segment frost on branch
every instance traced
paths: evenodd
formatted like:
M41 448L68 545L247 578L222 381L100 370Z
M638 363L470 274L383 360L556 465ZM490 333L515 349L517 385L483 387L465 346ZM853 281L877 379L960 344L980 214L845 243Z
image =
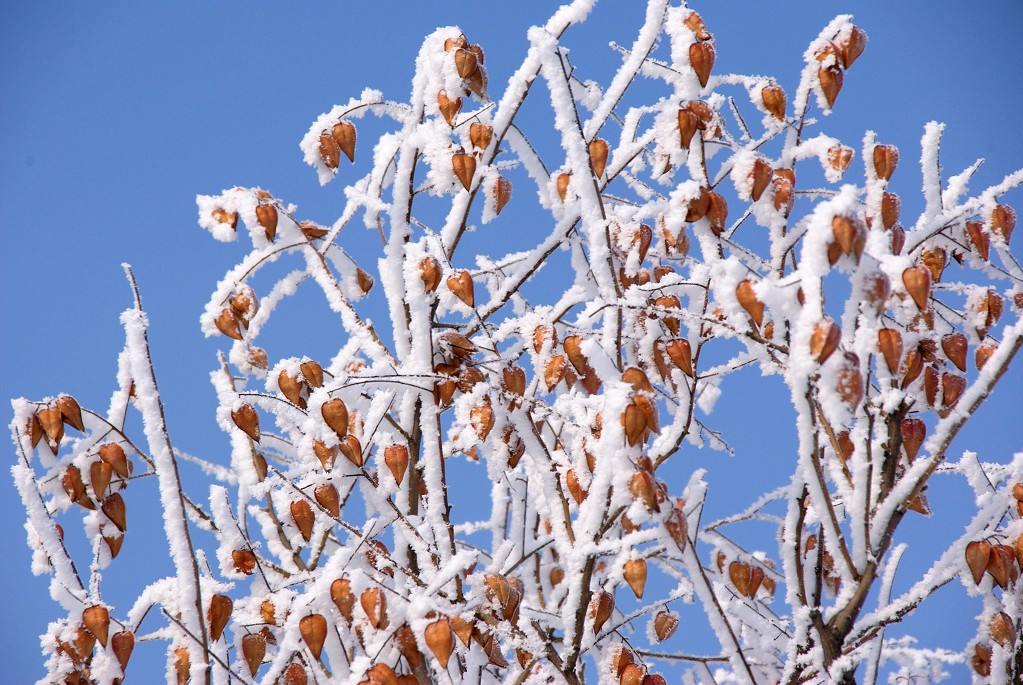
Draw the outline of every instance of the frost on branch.
M658 0L647 2L641 27L606 88L587 80L562 44L594 3L577 0L528 32L529 52L504 86L489 81L485 50L452 26L427 35L415 61L410 100L397 103L370 89L316 117L299 146L321 184L344 184L345 205L332 226L316 224L269 190L237 187L197 198L199 225L223 242L245 235L252 247L216 286L199 319L203 331L230 344L210 375L231 463L212 465L174 450L163 415L139 292L121 319L127 336L108 410L94 412L67 395L13 402L14 478L25 509L34 573L48 573L62 613L42 639L48 682L120 682L138 639L163 640L169 682L307 683L596 682L655 685L682 663L684 682L774 683L941 680L957 663L996 683L1017 682L1023 673L1019 579L1023 553L1023 454L1001 464L948 453L953 439L994 388L1023 342L1023 271L1009 250L1016 214L1001 198L1023 182L1023 171L971 196L972 167L943 181L938 154L945 126L930 121L922 138L923 211L913 222L900 216L909 159L869 130L858 143L810 130L834 106L868 39L848 15L835 18L810 42L791 98L773 77L719 73L714 35L696 12ZM702 516L710 496L698 448L730 449L708 422L731 374L751 364L789 389L799 441L781 485L716 522ZM136 532L128 527L132 476L155 475L175 575L143 587L133 607L111 607L102 600L102 573ZM959 476L974 491L976 508L965 529L944 533L945 550L917 581L901 577L898 565L914 544L898 534L901 521L941 506L927 498L931 478ZM286 297L315 284L339 322L334 358L270 357L257 339ZM956 653L885 633L940 588L954 581L978 599L977 637ZM524 249L489 238L486 251L471 251L474 221L511 236L501 211L535 196L551 218L534 245ZM542 159L515 117L531 91L549 99L560 158ZM448 463L468 459L489 484L491 510L477 515L452 506ZM692 655L680 606L699 602L719 653ZM358 216L385 240L376 264L358 264L349 252ZM213 482L206 497L185 494L178 476L180 461L197 462ZM76 513L93 556L75 563L62 539ZM741 546L732 531L754 522L775 528L754 548ZM635 104L629 89L639 77L658 83L661 99ZM665 482L663 464L687 453L688 482ZM386 322L373 322L364 298L377 288L386 302ZM132 410L143 419L139 437L125 431ZM368 113L386 122L374 142Z

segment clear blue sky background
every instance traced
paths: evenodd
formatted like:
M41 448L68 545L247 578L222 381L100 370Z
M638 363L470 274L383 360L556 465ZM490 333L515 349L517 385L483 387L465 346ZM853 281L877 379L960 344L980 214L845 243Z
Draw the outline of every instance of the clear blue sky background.
M151 339L173 439L180 448L223 462L229 443L213 422L214 396L207 379L222 341L202 339L196 320L217 278L242 256L237 246L215 243L195 225L194 195L236 185L261 185L300 205L302 216L328 223L341 212L339 184L319 188L312 171L301 163L297 143L314 116L370 85L399 100L408 96L412 63L421 38L438 25L457 24L485 47L491 82L497 90L525 52L525 29L544 20L554 4L538 2L374 2L5 3L0 11L0 306L5 324L0 340L0 395L37 397L64 391L101 410L106 406L122 338L116 316L130 303L119 262L134 264L152 322ZM718 71L774 74L791 94L805 45L835 13L850 11L871 36L867 52L848 75L837 109L824 128L857 148L866 127L903 149L898 181L906 217L920 209L917 143L926 120L948 122L942 161L952 174L982 155L989 161L978 175L979 186L1023 163L1023 136L1020 131L1023 5L1017 1L934 3L919 0L869 4L828 0L757 3L720 1L695 4L718 37ZM725 514L788 478L794 441L788 400L777 378L763 383L753 371L730 381L712 420L738 451L735 457L691 451L673 467L678 488L695 465L710 467L712 489L708 515ZM5 646L4 682L27 683L42 675L37 638L55 616L43 578L31 577L16 493L8 478L0 478L0 516L7 528L0 541L0 585L6 588L0 638ZM155 509L152 483L138 482L127 493L130 529L123 553L108 574L104 596L123 612L142 584L171 569ZM609 39L629 44L642 19L641 2L609 0L566 39L583 77L605 81L619 59L605 47ZM1019 422L1023 363L1017 362L994 401L982 410L951 452L974 446L989 460L1003 461L1023 444ZM285 308L265 338L272 357L294 354L325 358L341 344L335 336L288 335L288 329L326 320L321 297L310 295ZM957 649L972 635L976 606L955 586L913 623L926 643ZM908 533L922 564L938 552L934 539L961 526L970 500L964 486L933 489L936 518L912 520ZM679 645L708 653L715 648L687 610ZM158 650L141 648L128 673L140 682L163 662ZM554 138L543 130L542 106L526 110L525 124L548 151ZM353 229L345 245L364 256L379 248L374 234ZM514 221L547 221L527 208L532 193L520 193ZM206 491L193 467L182 466L193 493L203 501ZM467 493L462 503L467 518L482 504ZM542 87L532 95L541 105L547 96Z

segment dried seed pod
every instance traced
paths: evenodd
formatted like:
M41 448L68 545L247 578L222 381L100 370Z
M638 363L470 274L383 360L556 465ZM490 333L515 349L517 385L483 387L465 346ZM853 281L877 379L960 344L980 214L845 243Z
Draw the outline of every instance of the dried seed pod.
M112 523L122 532L126 532L127 527L126 520L126 509L124 501L119 493L113 493L107 497L102 501L101 508L103 512Z
M419 264L419 269L424 288L427 293L431 293L435 291L439 285L441 274L441 269L438 260L432 257L425 257Z
M275 238L278 224L278 213L276 207L272 204L260 204L255 207L255 212L258 223L263 227L265 236L267 240L272 242Z
M125 671L135 644L135 634L128 630L122 630L111 636L111 648L121 668L122 674Z
M454 127L454 121L460 111L462 104L462 98L458 97L452 100L448 98L446 91L442 90L438 92L437 99L438 108L445 120L450 126Z
M86 608L82 614L82 620L84 625L89 632L103 647L107 646L110 622L109 611L106 606L98 605L93 605Z
M350 625L352 621L355 597L351 589L350 581L346 578L338 578L331 583L330 590L330 595L331 599L337 607L339 612Z
M972 541L967 544L965 550L965 559L974 581L976 585L979 585L988 566L991 558L992 546L985 540Z
M461 151L453 154L451 158L452 171L456 177L461 183L464 189L468 191L470 187L476 168L476 160L474 156Z
M96 499L104 499L107 487L109 485L113 472L111 465L100 460L97 460L90 465L90 475L92 488Z
M302 538L308 543L311 539L315 515L310 505L305 498L293 500L290 504L290 512L294 523L299 530Z
M59 410L62 422L72 427L81 432L85 430L81 409L77 401L71 395L62 395L55 401L55 406Z
M977 674L985 678L991 675L992 650L989 646L977 643L974 647L974 653L971 657L971 667Z
M215 641L219 640L227 624L233 610L233 601L227 595L219 594L214 594L210 600L210 604L207 611L207 622L209 627L211 640Z
M623 667L619 680L619 685L643 685L647 674L646 667L635 663L629 663Z
M1004 590L1015 580L1018 575L1018 571L1015 565L1015 558L1014 551L1010 547L1003 545L996 545L991 547L990 558L987 567L987 573L991 575L994 583Z
M866 46L867 41L867 37L864 31L858 27L852 26L848 36L843 42L838 45L838 54L845 69L849 69L852 65L863 52Z
M901 208L901 201L899 197L896 193L885 191L882 197L881 204L881 214L882 224L885 229L891 229L898 220Z
M962 376L947 372L942 374L942 405L944 409L950 409L955 406L965 389L966 385L966 379Z
M1008 648L1016 641L1016 631L1014 623L1011 617L1004 612L997 612L992 617L989 624L989 630L992 639L1003 647Z
M567 193L572 176L570 172L562 172L556 178L556 190L559 197L563 203L566 199Z
M654 634L656 635L658 642L663 642L672 636L676 631L679 624L679 620L677 616L665 610L661 610L654 616Z
M565 355L560 354L551 356L545 365L544 376L547 391L550 392L565 378L565 372L568 361Z
M841 339L841 329L831 318L826 318L816 324L810 339L810 355L820 364L824 364L837 348Z
M299 629L301 636L315 659L319 660L326 637L327 631L327 621L323 615L314 613L303 617L299 622Z
M593 634L597 634L611 616L615 605L614 596L607 592L602 591L594 593L589 605L588 613L592 621Z
M116 443L104 443L98 447L98 453L101 460L110 465L115 473L122 478L128 478L130 474L131 470L127 457L122 447Z
M469 134L470 142L473 147L483 151L488 148L492 139L493 133L493 127L487 124L478 122L474 122L470 125Z
M231 417L236 426L246 434L249 438L258 443L260 439L259 418L257 413L251 405L247 404L243 404L231 411Z
M369 622L374 628L379 629L386 627L387 623L386 599L379 587L372 587L363 591L360 596L360 604Z
M901 421L900 428L903 446L909 461L913 462L924 440L926 433L926 427L922 420L914 418L907 418Z
M446 279L446 283L449 290L461 301L468 307L473 308L475 300L474 295L474 285L472 277L468 271L461 270L454 273Z
M340 148L328 131L322 131L319 137L319 153L322 163L329 168L335 170L338 168L340 160Z
M992 211L989 218L989 226L992 234L999 237L1008 245L1016 222L1016 216L1015 211L1011 206L999 204Z
M106 543L112 559L117 557L123 545L124 538L123 534L118 536L103 536L104 542Z
M629 559L624 565L623 570L623 578L633 592L637 599L642 599L647 578L647 561L643 558Z
M87 508L94 508L91 501L85 496L85 486L82 478L80 469L72 464L66 468L62 477L62 486L64 491L71 501L81 504Z
M897 147L890 145L875 145L872 152L873 163L876 176L880 179L885 180L890 180L899 160L899 153Z
M401 654L406 660L412 670L418 670L423 662L423 656L419 649L414 633L408 624L404 624L395 632L394 639L395 643L398 647Z
M305 670L301 664L297 662L291 662L283 674L282 685L308 685L308 677Z
M688 150L693 137L700 126L700 121L697 115L687 108L678 109L677 122L677 126L679 131L681 148Z
M356 139L356 129L353 123L346 121L341 121L333 126L331 130L331 136L338 147L348 158L350 162L354 162Z
M473 627L471 623L459 617L450 617L449 623L454 634L462 642L463 646L468 647L471 639Z
M384 461L398 486L402 483L406 471L409 463L409 453L406 446L398 444L391 444L384 449Z
M929 269L921 264L904 270L902 274L903 283L917 307L921 312L927 309L929 304L931 284L931 274Z
M368 294L374 285L374 280L370 274L361 268L356 268L355 279L356 277L356 283L363 295Z
M508 392L520 396L524 394L526 383L525 371L521 367L515 366L507 367L502 371L502 380L504 389Z
M788 217L792 209L794 200L794 186L793 182L784 177L776 175L772 180L772 187L773 191L772 200L773 207L778 211L782 212L783 216Z
M291 375L286 370L282 370L278 376L278 386L282 394L293 404L304 410L307 406L306 400L304 396L306 389L304 383L300 381L297 377Z
M754 202L758 201L769 184L773 175L773 169L766 161L758 157L754 161L750 174L751 185L750 196Z
M589 493L582 487L574 470L570 468L566 471L565 478L566 485L569 492L576 504L582 504Z
M835 389L844 402L854 411L862 399L864 390L862 375L859 368L859 358L855 353L846 352L841 366L838 370Z
M968 348L968 343L965 335L961 333L953 333L942 336L941 343L942 349L947 358L954 363L957 368L961 371L966 371L966 359Z
M828 163L831 168L842 173L846 171L850 165L853 157L854 151L849 147L840 145L830 147L827 154L828 159Z
M712 37L700 15L695 11L691 11L686 17L683 22L685 26L691 30L699 41L706 41L711 39Z
M688 340L684 338L677 338L670 341L666 346L666 352L673 363L688 376L693 377L694 373L692 362L692 357L691 346Z
M512 193L512 184L510 180L502 176L496 179L493 185L492 190L494 201L495 214L499 215L510 200Z
M232 559L235 571L246 575L250 575L254 572L257 561L256 555L249 549L236 549L232 551Z
M984 229L983 223L978 221L967 221L965 227L967 235L973 247L984 261L988 261L990 253L990 236Z
M454 59L456 70L460 77L464 79L469 77L477 71L478 67L478 61L475 53L463 48L454 50Z
M596 138L588 143L588 151L591 168L596 178L600 179L603 175L607 162L609 149L607 141L600 138Z
M838 66L831 65L826 67L821 67L818 71L818 78L821 90L824 95L828 108L833 108L843 84L844 78L842 70Z
M735 291L738 302L749 315L759 328L763 323L764 305L757 297L755 293L752 281L748 279L743 279L737 286Z
M977 347L974 360L977 369L979 370L983 368L994 353L998 346L989 340L982 343Z
M699 81L701 87L706 87L715 61L715 51L713 43L705 41L692 43L689 47L689 55L690 63Z
M229 225L232 229L236 229L238 220L238 211L232 211L230 212L222 208L219 207L212 210L211 215L215 221L219 223Z
M51 450L55 455L64 434L64 424L62 414L60 408L54 404L46 407L37 411L35 415L47 438Z
M763 106L771 115L783 122L785 118L786 102L786 98L784 90L776 84L772 84L761 89L761 97Z
M254 678L265 656L266 650L266 642L264 637L259 634L247 634L242 637L241 647L244 660L249 670L251 676Z
M937 247L936 248L926 249L921 253L921 261L925 267L927 267L931 274L931 278L932 282L939 282L947 262L947 257L946 252L943 248Z
M347 434L341 441L339 445L339 450L346 458L350 462L357 467L360 468L364 465L365 461L360 441L353 434Z
M862 247L865 242L865 231L860 221L855 217L842 216L838 215L832 218L832 230L835 240L843 254L853 256L858 263L862 251Z
M479 439L485 441L494 426L494 413L488 396L483 403L470 409L470 422Z
M325 483L318 486L314 489L314 498L319 505L332 517L336 519L340 516L340 501L339 494L335 486L330 483Z
M324 402L321 406L321 415L324 421L339 438L343 438L348 434L349 414L347 408L343 400L339 398L334 398Z
M454 638L448 618L444 617L427 625L424 631L424 640L442 668L446 669L451 655L454 649Z

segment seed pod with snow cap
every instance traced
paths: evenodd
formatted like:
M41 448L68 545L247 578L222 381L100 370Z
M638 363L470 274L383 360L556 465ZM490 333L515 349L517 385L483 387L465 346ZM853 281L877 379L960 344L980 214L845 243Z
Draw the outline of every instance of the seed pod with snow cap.
M126 507L123 499L119 493L113 493L104 499L101 504L101 508L103 512L107 517L121 532L125 532L127 528L126 519Z
M409 463L409 453L406 446L398 444L391 444L386 447L384 451L384 461L398 486L402 483L406 471Z
M248 404L242 404L231 412L231 417L235 425L254 441L259 442L260 438L259 419L258 415L254 408Z
M333 170L338 168L340 160L340 148L328 131L325 130L320 133L318 146L320 158L324 165Z
M419 269L424 288L427 293L431 293L435 291L439 285L441 274L441 268L439 262L433 257L428 256L422 259L419 264Z
M708 30L705 23L700 15L695 11L690 11L682 23L693 32L699 41L707 41L712 39L712 35Z
M494 425L494 413L489 396L486 396L483 402L470 410L470 422L477 436L481 440L486 440Z
M865 242L865 230L858 218L839 215L832 218L832 231L835 239L843 254L852 256L858 264Z
M844 76L841 68L831 64L830 66L822 67L818 70L818 80L828 108L833 108L843 84Z
M281 370L278 376L278 388L288 401L302 409L307 407L305 396L307 390L304 383L295 376L291 375L287 370Z
M449 276L446 280L447 287L454 295L468 307L473 308L475 300L474 295L474 285L472 277L467 270L460 270Z
M728 208L727 203L723 196L713 191L707 192L708 200L708 205L706 215L707 220L714 235L719 236L723 233L727 219L728 213Z
M347 434L341 441L338 448L341 453L345 456L348 461L360 469L365 462L361 444L359 440L352 434Z
M764 312L764 304L760 302L755 293L753 282L748 279L744 279L736 286L736 297L739 303L748 314L758 327L762 325Z
M492 139L493 133L493 128L488 124L478 122L474 122L470 125L469 132L470 143L473 147L479 150L484 150L488 148Z
M666 352L673 363L688 376L693 377L694 373L692 362L692 357L691 346L688 340L684 338L677 338L667 343L666 348Z
M610 618L613 612L615 604L614 596L604 591L594 592L590 603L588 611L589 616L592 620L592 625L593 633L597 634Z
M339 494L335 486L330 483L324 483L314 488L314 498L319 505L333 518L339 518L340 512L340 499Z
M863 397L864 390L863 379L860 369L858 356L851 352L845 352L842 364L837 373L835 389L841 399L848 405L851 410L855 410L859 405Z
M849 147L841 145L835 145L828 149L827 156L829 166L836 171L843 173L847 170L851 163L853 157L854 151Z
M330 590L330 595L331 599L337 607L339 612L346 620L350 624L352 620L355 597L351 590L351 582L346 578L338 578L331 583Z
M838 55L844 68L848 70L863 52L866 46L867 40L866 33L860 28L856 26L852 26L847 37L843 41L838 44Z
M452 100L447 96L446 91L442 90L438 92L437 99L438 108L446 122L451 126L454 126L454 121L460 111L462 104L462 99L458 97Z
M689 149L692 139L697 131L700 127L700 121L697 115L687 108L682 108L678 110L677 121L677 125L680 137L680 144L683 149Z
M81 432L85 431L81 409L75 398L69 395L62 395L56 400L55 406L58 410L63 423L72 427Z

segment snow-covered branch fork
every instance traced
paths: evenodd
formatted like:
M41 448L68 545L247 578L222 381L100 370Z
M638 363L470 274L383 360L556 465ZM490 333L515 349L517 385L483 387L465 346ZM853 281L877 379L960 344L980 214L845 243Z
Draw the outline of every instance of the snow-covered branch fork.
M217 286L200 320L205 331L233 341L210 375L231 449L230 466L206 463L173 448L149 350L147 317L132 277L133 305L122 316L126 340L108 410L90 410L68 395L13 403L14 476L24 504L35 572L52 574L51 594L64 611L42 640L49 682L111 684L133 679L128 660L140 640L167 641L167 681L179 683L450 683L602 682L655 685L682 664L686 683L874 682L883 669L915 684L940 678L945 664L968 660L977 678L1006 684L1023 678L1019 573L1023 560L1023 454L1006 464L948 455L951 442L994 389L1023 343L1023 270L1008 249L1016 215L1000 198L1023 182L1023 171L973 196L967 187L979 164L943 180L938 155L943 125L928 123L920 145L925 209L912 223L900 223L899 151L867 132L860 148L863 182L848 181L856 151L824 133L810 136L812 109L828 115L867 40L848 15L835 18L810 44L792 101L772 77L714 73L715 39L696 11L649 0L641 28L606 89L588 80L563 47L595 1L575 0L528 33L529 51L498 98L489 95L484 52L456 28L441 28L425 38L416 61L410 101L393 103L372 89L318 117L300 147L324 185L350 173L349 161L369 159L368 171L344 188L345 205L334 225L320 226L268 190L238 187L198 199L199 223L220 241L246 236L253 247ZM754 365L789 388L799 440L787 481L729 518L707 523L702 514L709 497L698 449L727 449L726 437L707 422L730 375ZM176 575L145 586L130 608L104 601L100 576L126 542L131 482L154 475ZM947 550L901 595L892 589L908 546L898 533L904 517L929 514L930 479L959 475L975 490L977 508L966 530L947 532ZM279 304L310 281L321 289L341 328L304 333L339 340L333 359L273 358L256 342ZM983 601L975 640L954 653L884 636L887 629L952 580ZM534 195L550 219L529 250L491 239L494 253L473 252L476 224L503 223L502 210ZM545 160L518 116L531 91L549 93L559 158ZM448 474L455 459L472 461L490 488L490 513L454 507ZM719 653L692 654L673 607L701 604ZM356 264L352 227L359 217L384 240L377 268ZM198 462L213 481L205 501L182 490L178 461ZM64 527L79 512L91 554L76 563L64 542ZM631 86L643 77L664 89L660 99L639 104ZM734 528L768 529L758 550L740 546ZM372 322L366 297L379 282L387 323ZM694 463L688 482L665 483L666 463ZM131 411L141 414L142 438L127 434ZM364 138L372 127L386 127L370 148Z

